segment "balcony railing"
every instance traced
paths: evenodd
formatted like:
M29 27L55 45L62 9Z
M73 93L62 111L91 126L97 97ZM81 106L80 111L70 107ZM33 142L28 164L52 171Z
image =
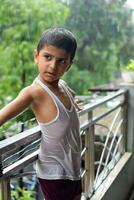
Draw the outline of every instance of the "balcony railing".
M125 146L126 142L126 126L127 104L127 90L120 90L116 92L108 95L104 97L100 97L89 104L85 105L84 109L79 112L79 116L81 125L80 127L81 131L82 147L81 158L82 162L81 169L81 174L83 182L83 198L91 198L97 189L107 177L112 169L113 169L124 154L126 150ZM0 172L1 190L2 200L11 200L11 187L10 180L15 177L26 176L36 172L32 171L24 170L25 168L36 161L38 156L38 150L40 142L41 133L39 127L37 126L31 129L30 129L6 139L0 142Z

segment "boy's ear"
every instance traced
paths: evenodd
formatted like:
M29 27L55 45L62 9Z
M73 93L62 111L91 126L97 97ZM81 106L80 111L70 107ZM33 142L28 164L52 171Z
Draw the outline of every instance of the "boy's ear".
M35 64L38 64L38 53L36 48L34 51L34 60Z

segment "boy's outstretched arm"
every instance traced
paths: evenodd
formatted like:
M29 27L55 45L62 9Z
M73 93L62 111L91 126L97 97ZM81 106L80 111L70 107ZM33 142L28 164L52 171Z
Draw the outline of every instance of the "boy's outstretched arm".
M15 117L22 112L27 108L29 107L32 102L31 87L32 86L27 86L29 87L24 88L13 101L8 104L3 108L0 111L0 125L4 124L6 122L10 119L14 117Z

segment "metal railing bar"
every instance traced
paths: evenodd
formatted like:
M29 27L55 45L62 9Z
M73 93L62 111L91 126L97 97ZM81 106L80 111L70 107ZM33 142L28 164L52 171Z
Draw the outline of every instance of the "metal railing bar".
M107 172L106 174L106 171L103 170L100 174L99 176L99 180L102 180L98 182L101 182L99 183L98 183L95 185L94 186L95 191L103 182L105 180L104 175L104 173L106 178L107 177L114 167L119 159L115 157L119 157L117 156L115 156L114 159L112 159L106 167ZM114 164L113 166L113 162L114 160ZM112 164L113 167L111 167Z
M86 169L82 172L81 177L83 178L85 175L87 171Z
M95 184L94 185L94 190L95 190L102 184L106 177L107 177L114 167L119 159L116 158L116 156L114 157L113 158L106 167L105 164L106 163L102 163L103 166L105 167L99 175L99 179L98 177L99 180L100 181ZM113 164L114 161L114 166ZM112 164L112 168L111 166ZM107 173L106 171L107 169Z
M3 177L11 175L11 173L19 170L25 168L23 167L27 166L27 164L35 161L36 159L37 161L38 151L39 150L36 151L25 157L15 163L14 163L6 168L4 169L3 170ZM1 180L1 176L0 178Z
M106 144L99 142L95 142L95 145L99 145L103 147L105 147L108 152L111 150L106 146L106 148L105 145ZM110 154L113 158L113 153L111 152L110 153Z
M80 116L84 114L93 110L103 104L113 99L118 97L119 96L123 95L123 94L127 93L127 90L120 90L117 92L115 93L117 94L109 95L105 97L99 101L91 104L92 103L88 104L87 105L87 106L82 110L78 112L79 116Z
M2 154L6 152L6 151L10 151L10 150L19 146L24 145L27 143L39 138L41 134L39 126L35 127L29 130L27 130L23 132L13 136L4 140L0 142L0 154Z
M97 123L95 123L95 126L100 126L108 130L109 132L109 127L103 124Z
M83 157L87 149L87 147L86 147L82 150L81 155L81 159Z
M31 123L35 122L37 125L37 121L35 117L33 117L33 118L26 121L24 123L26 126L30 124ZM23 124L23 123L22 122L22 124Z
M122 138L122 135L120 136L115 149L113 153L112 154L112 150L110 153L110 148L106 147L106 148L110 154L112 158L113 161L114 159L116 163L116 159L115 158L118 146ZM98 161L95 161L95 164L99 164L100 163L99 159ZM105 166L105 164L106 163L102 162L102 165ZM101 143L99 142L95 142L95 144L97 143ZM102 142L101 144L103 146L104 146Z
M3 162L5 162L10 159L14 156L20 155L20 152L21 154L22 152L21 157L25 155L25 154L33 149L34 149L38 148L36 147L29 148L35 144L39 145L40 139L37 140L31 143L25 147L21 150L13 154L13 153L14 152L8 152L8 154L12 154L13 155L11 155L7 157L7 154L6 155L7 158L3 159ZM18 158L19 160L19 157Z
M118 108L122 107L124 103L121 103L119 104L110 110L107 111L101 115L97 116L99 117L94 117L92 123L94 123L98 121L106 116L117 109Z
M121 111L121 107L116 114L115 118L114 118L108 133L107 136L105 143L104 148L101 155L100 162L101 163L103 159L105 153L106 147L108 143L111 133L111 132L118 117ZM100 167L98 167L95 179L95 184L96 184L100 170L101 165L98 166Z
M22 154L20 155L22 156L20 156L16 159L9 163L9 165L7 164L8 165L4 164L5 162L4 160L3 163L3 168L6 168L10 165L22 159L24 156L25 155L32 150L37 150L37 148L31 148L31 149L27 151ZM10 160L12 157L11 155L11 157Z
M109 169L109 167L107 165L104 171L104 168L99 175L99 176L98 180L100 180L95 183L97 184L94 184L94 190L96 190L103 182L108 175L112 169ZM107 170L107 171L106 172L106 170ZM104 177L105 177L105 178L104 179Z
M19 142L25 144L22 142L26 142L31 135L35 134L35 132L37 136L37 131L40 135L40 130L38 126L36 127L35 127L31 129L17 135L11 137L3 141L3 143L1 140L0 151L1 155L6 150L10 149L14 147L15 149L16 145L15 146L16 142L18 146L19 144ZM116 106L112 109L102 115L101 115L98 117L94 119L93 120L90 125L90 126L100 119L108 114L123 104L121 102L120 104ZM88 127L90 127L86 125L88 124L85 124L85 126L83 125L84 126L80 128L83 129L83 127ZM27 137L27 140L26 139Z
M81 130L80 132L80 136L85 136L86 132L85 134L85 130Z
M101 115L97 116L99 117L95 117L91 120L93 121L87 122L86 122L82 125L80 127L81 130L84 130L92 126L93 125L95 125L97 121L98 121L104 117L108 115L112 112L116 110L116 109L121 107L121 105L122 107L124 103L119 103L118 105L111 109L107 111Z
M123 136L117 135L120 127L123 122L122 118L118 125L115 132L113 133L114 128L117 123L117 118L118 120L121 118L119 114L120 114L123 108L121 108L125 105L125 95L123 95L127 93L127 90L120 90L115 94L107 96L94 103L86 105L84 109L77 114L80 116L86 114L84 118L86 122L81 124L80 129L80 135L83 136L82 145L83 148L81 152L81 158L85 160L82 168L81 177L86 176L85 183L85 191L89 193L94 192L95 187L102 183L112 168L117 162L115 158L119 152L118 160L122 153L122 147L118 149L119 145L122 140ZM40 138L41 134L39 126L37 126L31 129L30 129L4 140L3 142L1 141L0 145L1 165L0 169L1 171L0 176L0 180L3 180L7 178L14 178L26 176L35 175L35 171L28 172L27 171L20 173L19 172L20 169L24 169L27 165L32 163L37 160L38 154L38 150L36 150L36 143L40 142ZM106 136L105 143L98 142L94 142L95 132L95 126L99 126L103 127L107 135ZM117 99L117 104L113 107L108 107L100 114L94 116L94 109L95 109L107 102L115 99L118 97L122 97ZM111 113L116 110L117 110L116 116L114 118L111 124L110 128L105 125L98 123L97 122L105 117ZM91 148L94 149L94 145L99 145L103 147L99 153L100 160L94 162L94 158L89 150L89 147L93 147ZM91 175L94 174L94 165L98 168L96 173L95 182L94 180L94 176ZM111 142L110 147L108 147L109 142ZM88 157L83 157L86 153ZM111 163L111 168L109 167L109 163ZM14 159L11 164L10 160ZM91 163L90 167L87 163ZM88 139L87 135L91 136ZM22 151L20 149L22 145ZM87 143L86 141L91 141ZM7 158L8 154L10 156ZM86 180L88 176L88 181Z
M104 170L105 172L107 168L108 169L110 170L108 167L109 156L110 156L109 152L111 152L115 139L116 136L121 125L123 121L124 120L120 120L120 121L115 132L114 136L110 145L109 151L106 159L105 164ZM114 159L112 159L111 162L113 161L112 160L116 163L115 157ZM104 180L105 179L102 175L102 179ZM105 174L105 173L103 175L107 176ZM115 163L114 165L115 167Z
M94 163L95 165L99 165L100 163L100 161L95 161ZM103 163L102 161L101 166L103 166L104 168L105 164L104 161Z
M2 156L0 154L0 176L2 176L3 172L2 160Z
M115 139L118 133L119 129L121 126L123 122L123 120L122 118L118 124L113 137L111 142L109 150L111 151L109 152L111 152ZM108 153L105 163L105 167L107 165L109 158L110 154Z
M117 144L114 150L113 155L114 156L115 156L119 145L123 137L123 135L119 135L121 136L118 138Z
M110 162L113 161L116 163L117 162L116 155L117 154L113 155L115 154L111 154L112 158ZM100 163L99 159L98 161L93 162L95 163L95 165L99 165ZM101 165L107 168L108 168L108 164L107 166L105 166L105 162L102 162Z

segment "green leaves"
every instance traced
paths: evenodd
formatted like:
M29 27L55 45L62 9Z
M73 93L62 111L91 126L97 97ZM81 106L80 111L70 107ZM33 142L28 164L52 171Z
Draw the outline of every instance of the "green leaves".
M134 71L134 59L132 59L128 62L130 63L126 66L127 70L132 71Z
M75 65L65 76L65 78L69 84L79 94L86 94L89 88L96 85L108 82L114 78L115 73L120 71L120 66L125 66L133 56L134 48L133 36L134 32L133 23L131 19L132 13L130 9L125 6L125 0L108 0L110 1L102 0L70 0L68 4L64 3L67 1L59 0L13 0L0 0L0 78L0 106L4 105L4 101L8 102L7 97L13 98L16 96L20 89L31 83L38 73L33 58L33 52L36 47L36 45L41 34L45 29L56 26L60 26L65 27L72 31L77 36L78 48ZM26 119L26 115L24 115L21 120Z
M78 49L77 60L76 65L77 63L78 68L82 70L83 68L89 71L93 76L94 72L98 77L101 76L101 78L95 79L93 81L94 84L100 84L105 82L109 82L110 80L114 79L114 74L118 71L119 73L121 65L127 63L133 55L134 47L133 37L134 33L134 25L132 19L132 13L130 9L125 6L125 0L111 0L107 1L103 0L71 0L69 6L70 10L70 14L68 19L67 24L71 29L77 36L78 42Z
M18 187L17 190L18 191L12 191L12 196L16 197L15 198L15 199L20 200L35 200L34 196L33 198L33 193L35 192L31 191L27 191L24 189L22 189ZM22 196L20 197L18 193L21 192Z
M0 0L0 61L0 108L4 103L4 101L7 102L7 98L9 95L12 100L16 96L21 89L27 85L32 83L33 79L37 76L37 71L36 67L34 63L33 54L34 49L35 49L41 34L46 29L53 26L60 26L60 24L63 24L68 14L68 8L61 3L54 0L28 0L30 1L24 0L3 0L5 1ZM24 118L26 119L26 115Z

